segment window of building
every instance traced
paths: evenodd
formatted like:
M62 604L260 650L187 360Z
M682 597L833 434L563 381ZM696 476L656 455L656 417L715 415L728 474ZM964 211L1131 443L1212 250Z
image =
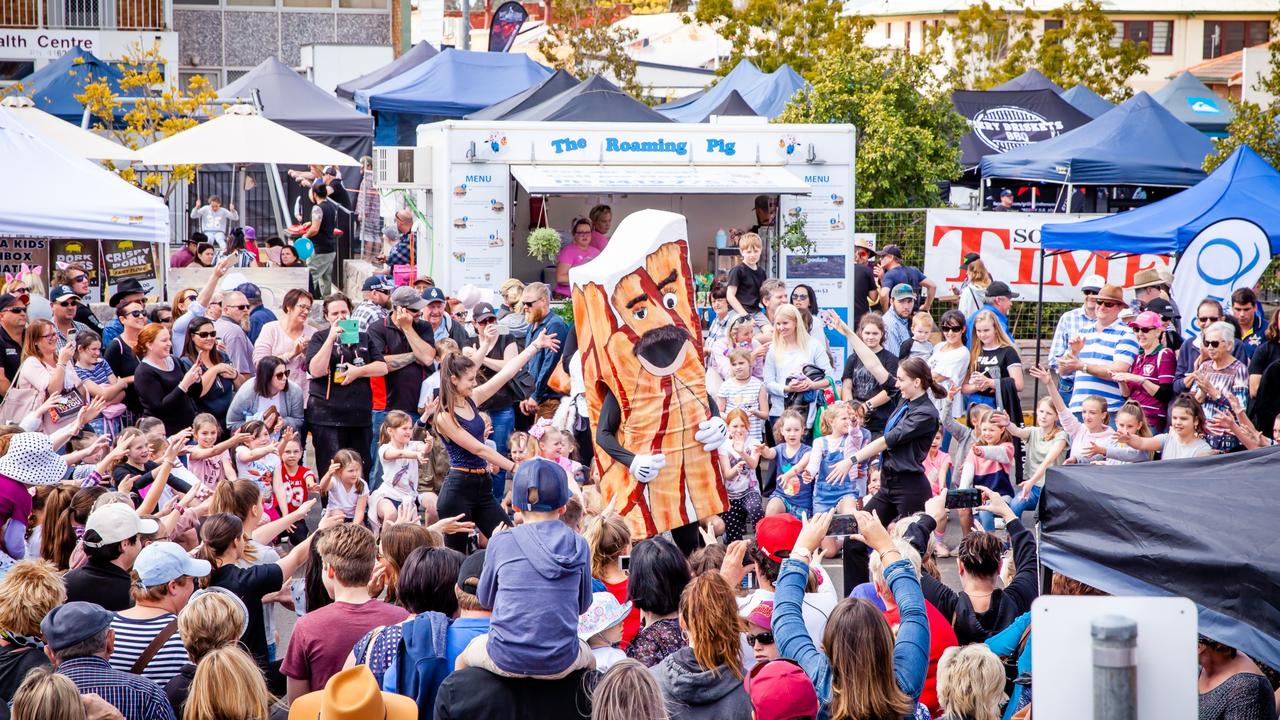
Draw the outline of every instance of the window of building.
M1123 40L1129 40L1135 43L1146 43L1151 55L1172 55L1172 21L1112 21L1116 31L1112 39L1112 45L1118 47Z
M188 69L179 72L179 81L180 87L184 89L188 88L191 80L197 76L202 76L208 83L208 87L213 90L217 90L222 87L220 70L214 69Z
M332 7L332 0L282 0L283 7L290 8L327 9Z
M1267 42L1270 38L1270 20L1259 20L1255 21L1204 21L1203 56L1204 60L1214 58Z
M99 4L97 0L65 0L64 6L65 10L64 21L67 27L74 28L96 28L100 26Z
M228 6L275 7L277 6L277 0L224 0L224 4ZM212 4L218 4L216 2Z
M17 81L35 72L35 66L33 61L23 60L0 60L0 81Z
M1063 27L1063 20L1059 19L1045 19L1043 22L1043 30L1047 32L1051 30L1061 30Z
M388 8L387 0L338 0L339 9L379 10L384 10Z

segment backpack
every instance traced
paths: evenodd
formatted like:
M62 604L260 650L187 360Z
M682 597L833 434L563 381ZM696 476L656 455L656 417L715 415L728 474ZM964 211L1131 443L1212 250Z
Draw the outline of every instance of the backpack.
M383 675L382 690L413 698L419 707L419 719L432 718L437 691L451 670L447 663L447 641L448 619L438 612L426 612L403 624L402 633L397 650Z

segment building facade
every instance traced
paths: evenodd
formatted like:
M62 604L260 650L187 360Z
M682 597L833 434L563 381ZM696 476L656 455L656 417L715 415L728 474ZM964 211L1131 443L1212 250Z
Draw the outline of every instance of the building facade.
M0 86L12 84L76 46L105 58L119 57L138 44L148 48L157 42L166 60L178 54L178 35L173 29L170 0L0 0ZM166 74L171 76L172 69L166 66Z
M1168 78L1189 67L1269 41L1270 22L1276 11L1273 0L1112 0L1101 5L1116 26L1117 38L1149 43L1150 54L1146 61L1148 72L1131 79L1128 84L1136 90L1152 91L1166 84ZM845 13L861 15L873 19L875 24L868 37L869 42L918 51L924 47L931 31L943 24L956 22L958 13L976 2L972 0L850 0L845 5ZM1054 0L1035 0L1030 4L1035 10L1045 11L1064 4ZM1041 30L1054 20L1039 20ZM1017 7L1011 1L1005 7Z

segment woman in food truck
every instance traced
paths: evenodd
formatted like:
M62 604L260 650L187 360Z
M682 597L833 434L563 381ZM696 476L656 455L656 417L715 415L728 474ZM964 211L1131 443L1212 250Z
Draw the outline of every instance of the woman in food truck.
M587 263L600 254L600 249L592 244L593 232L593 224L589 219L579 217L572 222L572 242L562 249L557 260L555 293L558 298L568 298L571 293L569 285L569 269Z

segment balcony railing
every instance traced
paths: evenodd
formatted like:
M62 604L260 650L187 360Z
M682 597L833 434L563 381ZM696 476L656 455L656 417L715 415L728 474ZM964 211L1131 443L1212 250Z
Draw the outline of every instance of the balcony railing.
M122 30L166 30L168 25L167 6L170 0L0 0L0 27L23 28Z

